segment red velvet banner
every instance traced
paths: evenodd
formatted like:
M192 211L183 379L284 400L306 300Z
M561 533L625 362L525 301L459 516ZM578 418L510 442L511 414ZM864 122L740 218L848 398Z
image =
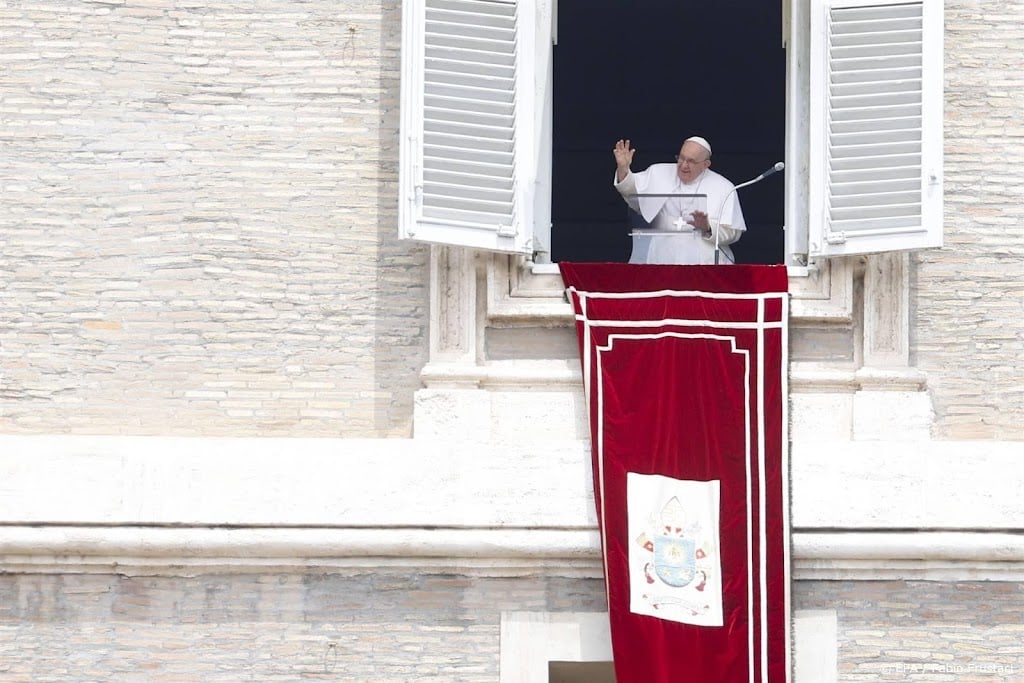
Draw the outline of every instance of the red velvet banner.
M576 313L585 389L590 409L595 497L602 541L617 683L785 683L790 675L788 491L786 447L786 369L787 273L783 266L672 266L562 263L561 272Z

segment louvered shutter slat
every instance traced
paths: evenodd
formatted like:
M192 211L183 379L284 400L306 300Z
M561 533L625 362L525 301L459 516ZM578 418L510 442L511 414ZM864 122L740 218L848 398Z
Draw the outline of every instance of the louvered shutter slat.
M851 107L845 110L837 110L832 113L831 122L851 121L872 121L902 117L912 117L921 115L921 108L920 103L908 105L888 106L871 108Z
M833 206L833 215L836 220L855 220L860 217L869 218L883 218L891 214L896 215L911 215L910 211L919 212L919 196L911 192L892 192L880 193L874 191L864 194L836 195Z
M495 189L511 190L511 184L505 179L501 177L489 177L480 173L462 173L455 171L432 171L424 175L425 183L432 183L464 186L471 179L475 179L482 188Z
M878 143L865 145L845 139L849 136L831 136L831 143L834 147L833 159L835 168L842 168L842 164L848 160L872 160L895 156L919 160L920 142L916 140L891 142L887 144ZM919 163L913 167L919 169Z
M916 181L907 179L908 174L905 167L898 166L886 168L873 165L868 168L855 168L836 172L835 176L842 181L843 187L857 187L859 183L874 184L881 180L891 182L905 182L909 186L914 185Z
M458 60L449 52L439 52L426 55L424 64L426 73L430 73L434 81L434 85L449 83L456 84L464 80L486 87L491 85L496 91L505 88L512 88L514 80L512 70L492 63L471 63Z
M506 167L500 163L500 154L495 154L473 158L460 158L450 154L443 157L437 157L425 156L429 166L424 172L424 177L428 177L434 173L463 173L468 175L503 179L509 185L512 181L507 177ZM454 150L459 153L465 150Z
M844 179L843 171L856 170L871 170L888 168L895 172L898 170L903 174L898 177L915 180L914 173L918 168L919 155L915 154L911 155L891 155L883 157L856 157L844 159L834 159L829 177L831 191L835 192L842 183ZM895 178L891 174L887 177L877 177L876 185Z
M916 66L906 67L897 67L892 64L886 67L874 70L873 74L876 83L880 85L894 81L914 81L920 84L920 72ZM832 85L847 83L860 84L863 80L861 75L854 71L852 72L833 72L831 80Z
M496 52L486 49L461 49L454 47L432 46L426 53L427 59L434 59L458 73L464 69L471 73L480 73L497 77L507 77L509 72L514 66L514 56L505 52ZM428 40L442 40L442 37L427 35ZM494 49L502 48L501 44L495 44Z
M875 186L874 178L867 182L846 181L833 192L838 197L845 195L860 196L873 191ZM890 190L902 192L917 192L919 184L913 181L900 178L890 182Z
M452 163L463 161L479 163L493 163L501 166L503 173L507 173L507 167L512 161L512 141L504 140L487 141L477 138L473 147L468 146L474 142L464 136L446 135L433 135L436 145L429 145L424 147L424 158L432 162L442 158L447 159Z
M877 84L870 84L871 91L851 92L855 89L834 89L831 98L831 105L837 109L847 109L869 113L876 115L884 108L908 105L918 105L920 101L920 89L895 93L882 91Z
M832 120L832 131L836 134L849 134L863 132L876 132L881 136L890 131L900 131L906 129L916 129L921 127L922 120L920 115L880 118L877 111L872 118L860 119Z
M847 96L898 94L917 91L919 93L921 86L920 79L893 77L886 77L876 73L874 82L864 84L859 78L844 87L836 87L834 92Z
M887 145L891 143L902 143L905 138L905 128L891 128L871 131L850 131L838 132L832 135L832 140L839 144L852 146L859 145L864 149L869 145Z
M908 54L895 54L890 56L882 54L873 54L862 49L857 56L836 57L833 68L835 72L853 71L866 72L872 72L862 74L867 77L873 78L873 72L887 68L903 68L920 66L920 57Z
M445 122L452 119L462 122L471 122L478 121L486 125L498 124L507 129L514 123L514 105L510 102L504 102L479 96L485 93L473 93L478 97L472 97L470 92L461 97L455 97L441 93L431 92L425 95L424 112L428 122Z
M425 131L429 133L436 132L445 132L470 136L481 136L493 139L513 139L514 133L512 129L513 121L511 116L494 115L486 113L436 107L425 107L426 116L433 117L426 122Z

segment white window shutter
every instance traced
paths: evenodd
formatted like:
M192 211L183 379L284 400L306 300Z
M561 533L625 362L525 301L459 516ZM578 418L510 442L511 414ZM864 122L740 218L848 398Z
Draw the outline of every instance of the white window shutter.
M942 0L899 2L891 0L811 0L811 61L809 167L809 226L808 251L811 256L830 256L937 247L942 245Z
M532 140L535 103L532 80L534 22L532 0L406 0L404 4L399 224L402 238L507 252L532 253L532 210L536 164Z

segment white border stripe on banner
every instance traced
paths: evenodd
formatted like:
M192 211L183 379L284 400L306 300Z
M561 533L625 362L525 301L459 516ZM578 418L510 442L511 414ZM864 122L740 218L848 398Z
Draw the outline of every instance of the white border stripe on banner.
M706 320L674 318L665 318L658 321L664 326L668 325L687 326L704 326L719 329L743 329L748 330L781 329L785 324L781 322L768 323L748 322L738 322L734 323ZM578 321L586 320L596 327L617 327L624 328L649 326L651 321L647 320L616 320L588 319L580 315L575 315Z
M780 466L782 507L783 557L784 568L791 567L790 547L790 492L789 469L790 456L789 445L788 384L787 360L784 356L780 365L782 423L780 433L780 452L782 459ZM784 586L784 603L785 615L784 636L786 667L786 681L792 676L792 625L789 617L792 613L791 604L791 589L788 569ZM781 329L781 350L784 354L788 349L788 309L789 300L787 296L780 296L781 310L780 319L787 322Z
M764 359L764 324L757 330L757 360L760 371L757 375L757 412L760 418L758 429L758 469L759 503L758 509L759 519L759 542L761 627L760 631L761 643L761 661L762 679L766 676L768 665L768 649L767 566L767 516L765 470L765 447L766 443L765 430L768 422L765 416ZM763 324L765 315L764 299L758 302L758 319Z
M661 339L665 338L702 339L729 342L730 352L743 356L744 372L743 390L744 394L746 500L747 555L748 625L748 674L750 682L754 683L754 646L755 630L753 588L755 577L752 543L753 539L751 461L750 369L750 351L737 348L737 337L704 333L666 332L657 333L609 334L607 345L594 346L597 352L599 421L599 467L602 473L600 486L601 500L602 540L606 539L604 502L606 498L603 475L604 466L603 395L602 367L604 352L610 352L616 339ZM763 581L764 569L763 564L759 572ZM606 579L607 577L607 557L604 562ZM652 323L651 327L660 327L664 325ZM766 671L762 671L762 679L766 680ZM765 633L763 621L760 632ZM764 602L762 589L762 607ZM661 321L648 321L654 323Z

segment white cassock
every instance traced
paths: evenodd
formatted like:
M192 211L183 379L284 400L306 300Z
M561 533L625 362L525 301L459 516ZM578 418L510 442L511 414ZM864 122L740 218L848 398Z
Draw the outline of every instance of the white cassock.
M734 257L728 245L737 241L746 228L737 194L733 191L734 185L722 175L707 169L691 183L685 183L679 178L675 163L653 164L645 171L628 174L620 183L613 177L613 184L633 210L639 213L654 229L678 231L680 235L634 235L630 263L649 264L715 264L715 233L717 229L722 264L734 263ZM704 237L700 231L693 228L691 215L694 209L706 212L713 229L711 237ZM674 194L707 195L706 206L697 204L690 198L631 196L638 194Z

